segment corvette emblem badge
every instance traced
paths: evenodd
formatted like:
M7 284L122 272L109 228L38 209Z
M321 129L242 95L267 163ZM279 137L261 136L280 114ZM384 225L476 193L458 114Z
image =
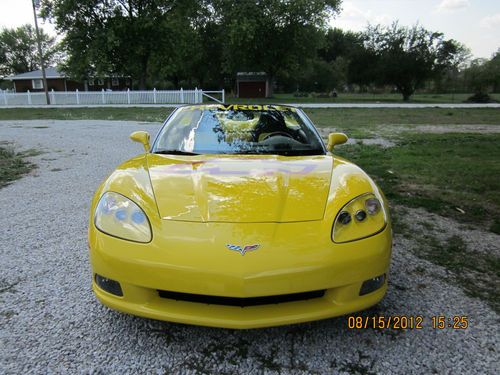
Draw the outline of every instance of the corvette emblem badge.
M227 244L226 246L229 250L238 251L243 257L245 254L245 253L250 251L254 251L260 248L260 245L257 244L253 245L247 245L243 247L237 245Z

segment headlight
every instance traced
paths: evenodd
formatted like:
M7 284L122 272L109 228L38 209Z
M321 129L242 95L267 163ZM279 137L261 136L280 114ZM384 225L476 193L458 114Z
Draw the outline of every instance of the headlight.
M381 202L371 192L360 196L352 200L343 207L337 215L332 230L332 240L337 243L348 242L368 237L381 231L386 226L386 214Z
M101 198L97 206L94 219L95 225L99 230L107 234L124 239L133 241L146 243L151 241L152 235L151 228L147 216L139 206L124 196L120 194L112 192L107 192Z

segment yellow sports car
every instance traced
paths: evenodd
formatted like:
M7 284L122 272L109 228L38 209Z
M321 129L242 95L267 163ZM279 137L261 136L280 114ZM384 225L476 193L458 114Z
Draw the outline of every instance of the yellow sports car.
M251 328L289 324L327 318L362 310L379 302L386 292L392 237L388 206L383 194L370 177L357 166L331 153L335 145L347 142L347 137L340 133L330 133L326 147L308 116L298 108L272 105L191 105L177 108L165 122L152 144L147 132L134 132L130 138L143 144L145 152L123 163L99 186L92 201L89 226L89 241L93 288L98 299L105 305L123 312L150 318L199 325L233 328Z

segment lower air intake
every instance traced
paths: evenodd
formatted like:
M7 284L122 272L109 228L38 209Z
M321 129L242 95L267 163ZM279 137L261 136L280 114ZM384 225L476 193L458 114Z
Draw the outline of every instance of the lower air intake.
M246 307L264 305L275 304L320 298L324 296L325 290L312 291L299 293L279 295L243 298L232 297L214 296L194 294L158 290L160 298L172 299L174 300L209 304L242 307Z

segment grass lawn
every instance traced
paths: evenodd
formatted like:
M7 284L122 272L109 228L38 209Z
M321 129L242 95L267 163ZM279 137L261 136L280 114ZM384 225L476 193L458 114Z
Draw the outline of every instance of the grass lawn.
M471 251L461 236L453 235L443 240L439 240L434 236L423 233L416 234L419 246L413 250L417 255L447 269L454 279L452 283L461 287L467 295L484 300L498 313L500 313L500 289L491 286L500 283L500 258L493 253L482 253Z
M378 103L404 103L400 94L368 94L340 93L337 98L315 98L311 96L307 97L294 97L293 94L275 94L273 98L259 99L251 99L226 97L226 102L231 103L264 103L262 102L271 103ZM462 103L470 97L473 93L459 94L416 94L412 96L410 103ZM500 94L490 94L490 97L495 100L500 101Z
M37 166L23 159L26 157L38 155L40 153L35 150L29 150L19 153L16 152L10 147L6 145L4 146L0 146L0 189L13 181L20 178L25 174L29 172Z
M149 107L113 108L100 108L0 108L0 120L31 120L46 119L69 120L95 119L102 120L124 120L153 122L163 122L171 112L173 108Z
M359 109L355 108L311 109L307 108L305 111L317 127L332 127L339 131L345 132L348 136L356 138L371 138L373 131L388 125L454 125L469 124L500 125L500 110L495 108L465 109L453 109L431 108L412 109L398 108L367 108Z
M349 137L360 138L372 138L375 131L389 137L392 130L388 125L416 125L441 124L445 125L466 124L500 125L500 110L496 108L465 109L419 108L414 109L400 108L337 108L317 109L309 108L304 110L318 127L330 127L346 133ZM84 119L107 120L126 120L150 122L163 122L171 112L172 108L141 107L123 108L113 108L0 108L0 120L36 120L41 119L78 120Z

